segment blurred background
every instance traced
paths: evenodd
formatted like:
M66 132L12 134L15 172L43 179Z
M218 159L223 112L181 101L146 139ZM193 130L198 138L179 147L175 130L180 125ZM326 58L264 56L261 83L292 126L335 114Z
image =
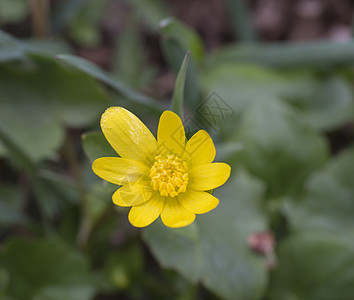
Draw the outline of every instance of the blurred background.
M0 0L0 300L64 300L159 299L354 300L354 125L354 59L353 24L354 2L348 0L74 0ZM146 229L133 228L127 220L127 209L114 206L110 199L117 187L101 180L91 170L91 162L99 157L116 155L100 132L99 118L107 107L117 105L127 108L143 120L155 135L160 112L168 108L181 62L187 50L191 51L185 90L185 124L188 138L199 128L205 128L212 136L217 148L217 161L227 161L232 167L232 175L228 184L214 192L220 200L220 206L209 214L199 216L193 225L179 230L166 228L157 221Z

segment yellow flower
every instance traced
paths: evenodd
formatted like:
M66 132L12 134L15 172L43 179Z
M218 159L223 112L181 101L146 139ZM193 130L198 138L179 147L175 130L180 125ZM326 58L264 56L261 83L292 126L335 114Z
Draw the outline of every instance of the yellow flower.
M128 217L131 224L137 227L144 227L150 224L160 216L166 226L175 228L190 225L195 219L195 214L205 213L215 208L220 203L218 199L206 191L214 189L224 184L230 175L231 167L224 163L212 163L215 157L215 148L212 140L207 132L203 130L198 131L187 142L183 125L179 116L170 111L166 111L161 115L158 127L157 140L144 124L132 113L121 107L110 107L103 114L101 120L101 126L103 133L108 141L120 157L105 157L97 159L93 162L92 168L95 174L107 181L122 186L113 194L112 199L115 205L126 207L132 206Z

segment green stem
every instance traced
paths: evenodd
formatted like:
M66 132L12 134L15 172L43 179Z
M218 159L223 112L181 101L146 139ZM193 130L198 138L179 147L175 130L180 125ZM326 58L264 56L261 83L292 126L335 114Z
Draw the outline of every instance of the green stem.
M76 240L79 247L82 249L85 247L91 231L91 224L90 224L86 214L86 210L85 191L83 182L83 178L80 164L75 153L75 149L73 141L69 131L63 149L62 154L68 164L72 174L74 176L77 183L77 187L79 191L80 205L80 212L81 218L78 231Z
M182 118L183 118L183 108L184 94L185 80L189 61L189 57L190 51L188 51L183 60L181 67L177 76L174 92L172 98L171 106L171 110L177 114Z

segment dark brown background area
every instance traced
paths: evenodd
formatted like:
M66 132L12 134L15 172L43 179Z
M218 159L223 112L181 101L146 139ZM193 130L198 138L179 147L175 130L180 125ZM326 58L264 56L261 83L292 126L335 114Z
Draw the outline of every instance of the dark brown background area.
M282 40L289 40L302 41L327 38L337 40L345 40L351 37L351 21L354 9L354 1L346 0L247 0L246 3L249 9L252 23L261 40L267 41ZM225 4L229 1L209 0L190 0L173 1L167 1L177 17L198 30L202 35L208 46L212 47L228 41L232 36L228 10Z

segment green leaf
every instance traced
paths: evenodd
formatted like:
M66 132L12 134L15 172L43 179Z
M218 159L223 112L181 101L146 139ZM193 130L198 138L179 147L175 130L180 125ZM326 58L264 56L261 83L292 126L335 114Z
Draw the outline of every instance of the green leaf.
M95 287L89 272L89 267L87 258L82 254L77 252L59 240L18 240L9 241L2 249L0 253L0 264L8 273L10 278L7 289L7 294L19 300L59 299L82 300L87 300L92 299Z
M240 114L255 101L263 101L264 98L273 97L286 100L290 104L298 111L302 121L317 129L330 130L337 128L350 120L353 110L353 99L350 82L346 79L337 75L331 75L319 77L312 72L306 71L282 71L255 65L230 64L224 65L216 66L203 73L203 89L205 94L209 95L215 92L222 99L217 102L224 102L236 112L231 118L228 113L220 122L221 129L227 133L233 129L234 123L238 121ZM214 115L218 115L216 110L211 108ZM211 106L205 101L204 106Z
M58 198L57 200L61 203L63 199L74 204L78 204L78 201L80 197L79 193L80 193L79 183L75 179L70 176L62 174L46 169L39 169L37 175L38 179L44 182L44 184L51 188L53 192L52 198Z
M35 54L52 58L54 56L58 54L66 53L70 53L74 50L65 42L63 40L57 39L38 40L34 39L27 39L25 40L17 40L17 41L27 54Z
M17 145L2 131L0 126L0 141L9 155L13 160L15 162L19 164L19 166L23 168L27 172L32 175L36 170L36 166L32 159L28 157L25 152L21 150L23 149Z
M34 56L29 65L18 65L10 63L0 65L0 91L2 98L0 105L0 130L12 140L27 156L36 161L49 157L54 154L63 141L64 137L64 124L74 127L86 126L95 120L98 120L99 116L108 104L108 99L99 86L91 77L81 72L63 67L56 61L44 57Z
M4 62L21 59L24 58L24 51L16 46L12 45L4 45L6 46L0 45L0 62Z
M348 67L354 65L354 41L340 43L332 41L314 41L316 42L298 43L279 43L256 45L242 44L234 45L222 48L211 57L211 61L216 65L222 63L226 64L243 62L254 63L283 68L287 68L292 67L296 68L303 67L307 68L310 67L322 69L327 69L330 67L341 66Z
M0 62L5 62L14 60L21 61L28 63L28 59L27 55L31 54L35 54L43 56L51 57L59 53L70 53L71 49L66 43L61 40L50 39L46 40L33 40L35 39L20 40L13 37L9 34L5 32L0 30Z
M289 100L306 98L313 91L316 86L317 81L313 74L309 72L300 71L296 72L283 71L283 72L257 65L245 64L224 64L208 70L204 73L203 82L203 86L207 94L213 92L218 93L228 104L232 105L236 112L241 113L251 104L255 101L261 101L263 97L275 97L284 98Z
M216 145L217 152L216 154L215 161L229 161L232 156L233 158L237 152L243 151L243 146L241 143L233 142L227 142L229 143L224 143Z
M20 46L17 40L7 33L3 31L0 30L0 62L4 62L14 60L22 59L25 57L25 53L24 49Z
M185 228L175 229L168 228L156 222L143 230L143 237L153 253L163 267L173 268L193 282L201 281L205 286L220 296L227 299L240 299L244 300L255 299L260 299L266 287L267 275L264 260L252 252L247 246L247 237L252 233L266 230L267 219L260 208L260 203L263 192L263 188L261 184L244 173L236 173L225 186L216 190L214 195L220 199L220 204L215 210L203 215L198 215L195 224Z
M306 191L302 197L293 199L285 208L285 212L289 218L292 229L296 231L321 230L340 232L344 230L351 230L354 234L354 209L353 205L354 193L354 178L352 175L354 168L354 147L345 150L335 157L321 170L311 176L306 183Z
M44 170L38 170L37 174L31 178L31 182L35 196L35 199L38 203L41 214L45 222L57 216L61 210L70 203L74 204L78 204L80 197L80 189L79 184L69 177L65 177L56 173Z
M288 98L290 104L297 109L304 123L306 123L314 128L328 131L336 129L342 126L352 118L354 110L353 94L352 92L351 83L343 77L335 75L331 75L317 80L313 87L308 90L306 94L304 93L303 97L295 97L293 98L284 96L284 98Z
M113 149L107 141L103 134L100 132L90 132L82 135L82 142L84 150L87 155L92 161L98 158L103 157L115 157L119 155L113 150Z
M163 40L163 45L165 45L166 49L164 50L169 50L168 43L172 42L180 48L179 51L182 51L183 55L181 57L175 56L172 52L170 56L167 51L165 51L165 55L171 60L175 61L181 59L187 51L190 51L193 58L199 63L202 61L204 54L204 47L202 41L200 37L195 30L181 22L173 17L168 18L164 19L160 22L160 28ZM175 66L175 70L179 70L179 64Z
M24 152L22 148L17 145L2 132L0 127L0 140L7 149L9 155L17 165L18 168L24 170L31 181L36 198L43 218L53 217L57 212L60 204L63 205L63 199L77 199L77 191L69 181L56 174L53 177L53 173L40 171L32 159ZM3 213L5 213L4 220L8 220L12 218L16 218L15 221L22 221L26 220L24 217L20 218L21 216L17 213L13 211L4 203L2 206ZM74 197L72 197L73 193L74 189Z
M327 144L322 136L302 124L297 114L287 105L280 100L263 98L263 101L255 102L244 114L241 119L237 133L236 140L242 144L245 149L236 154L238 158L237 162L245 167L254 175L264 180L268 186L268 196L275 197L279 197L297 192L311 172L321 167L326 161L328 154Z
M157 113L161 113L163 110L163 105L155 100L147 96L141 94L131 89L122 83L114 79L108 74L92 63L84 59L70 55L58 55L57 58L63 61L89 75L101 81L109 86L125 97L133 103L142 106L151 110Z
M269 295L269 299L275 300L282 299L330 300L334 299L351 300L354 294L354 265L353 252L354 248L353 239L353 233L349 234L345 233L338 234L318 233L309 233L293 236L285 241L280 245L278 253L279 263L278 268L272 273Z
M178 73L176 80L174 91L172 98L171 107L172 111L176 113L178 115L183 119L183 112L184 92L184 88L187 71L189 59L189 56L190 52L188 51L184 58L182 62L181 67Z
M53 217L57 213L59 205L63 203L62 199L78 199L77 190L73 183L57 174L40 170L38 168L34 161L24 152L22 148L17 145L2 132L0 127L0 140L6 148L8 155L17 165L19 169L24 171L31 181L32 186L43 218ZM27 219L20 215L5 203L0 203L4 216L5 222L14 219L13 221L24 221Z
M186 228L176 229L171 229L166 227L159 221L158 221L143 230L143 237L153 253L163 268L174 268L187 278L193 282L197 282L202 275L201 273L202 265L202 255L197 235L196 236L189 233L197 230L195 225L190 225Z
M172 17L164 19L160 22L161 44L164 56L173 72L177 75L186 52L190 51L190 58L188 74L186 78L185 95L187 107L193 110L198 106L201 99L200 77L199 72L204 62L204 46L201 38L194 29Z

